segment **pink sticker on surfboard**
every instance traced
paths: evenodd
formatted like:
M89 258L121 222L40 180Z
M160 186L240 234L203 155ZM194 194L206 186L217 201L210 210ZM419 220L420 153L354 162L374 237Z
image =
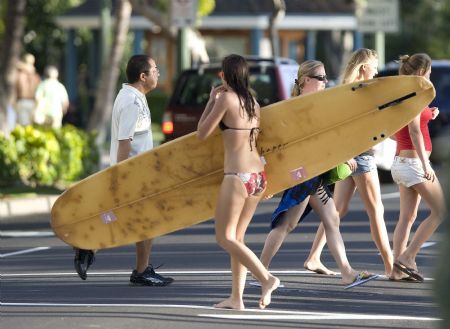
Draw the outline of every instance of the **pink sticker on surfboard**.
M109 211L107 212L100 215L100 216L104 224L109 224L117 220L117 218L113 211Z
M295 169L290 172L290 174L293 180L299 180L307 177L307 175L306 170L302 167L298 167L300 168Z

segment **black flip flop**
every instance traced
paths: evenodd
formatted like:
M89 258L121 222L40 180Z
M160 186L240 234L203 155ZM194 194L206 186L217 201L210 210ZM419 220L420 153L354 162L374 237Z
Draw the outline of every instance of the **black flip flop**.
M395 262L394 265L395 268L413 278L420 282L424 282L424 277L416 270L412 268L409 268L405 265L400 262Z

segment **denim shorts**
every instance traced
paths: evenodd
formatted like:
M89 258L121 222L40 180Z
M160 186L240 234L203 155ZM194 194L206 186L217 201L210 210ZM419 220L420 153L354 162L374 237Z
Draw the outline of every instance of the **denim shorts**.
M401 184L407 187L410 187L427 181L424 175L422 164L419 158L408 158L395 156L393 164L391 168L391 174L394 182L400 185Z
M352 174L352 176L357 176L376 170L376 166L375 157L372 155L359 155L354 158L357 163L357 168Z

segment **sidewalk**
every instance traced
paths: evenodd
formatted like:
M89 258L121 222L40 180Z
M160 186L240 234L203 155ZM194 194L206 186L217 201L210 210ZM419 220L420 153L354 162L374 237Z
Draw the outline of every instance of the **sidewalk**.
M13 217L31 215L50 214L52 206L58 197L58 195L40 195L40 196L21 198L12 198L0 199L0 223Z
M59 195L37 195L37 196L18 198L8 198L0 199L0 223L10 221L16 218L22 218L25 216L35 216L44 217L41 215L45 215L49 217L52 207ZM100 170L102 170L109 166L109 154L105 151L101 153L100 164Z

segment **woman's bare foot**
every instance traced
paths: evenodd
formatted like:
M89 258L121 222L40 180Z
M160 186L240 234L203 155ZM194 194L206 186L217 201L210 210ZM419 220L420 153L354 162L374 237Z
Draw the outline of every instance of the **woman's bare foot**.
M417 271L417 266L414 259L413 259L406 257L403 254L398 257L396 262L401 264L409 268L413 269Z
M410 277L406 274L405 274L396 268L394 267L391 273L388 275L386 276L391 280L395 280L395 281Z
M359 273L359 272L353 270L352 269L350 273L343 274L345 273L341 273L342 277L342 282L344 285L348 285L354 282Z
M227 309L244 310L245 308L243 301L235 301L231 299L231 296L223 301L217 304L215 304L212 306L216 308Z
M337 273L333 271L330 270L319 261L310 261L306 260L304 264L304 268L307 270L314 272L318 274L331 275L336 275Z
M270 276L268 281L265 283L261 283L261 289L262 291L261 298L259 301L259 305L260 309L263 309L267 307L271 302L271 295L273 291L277 289L280 284L280 280L276 277L272 276Z

